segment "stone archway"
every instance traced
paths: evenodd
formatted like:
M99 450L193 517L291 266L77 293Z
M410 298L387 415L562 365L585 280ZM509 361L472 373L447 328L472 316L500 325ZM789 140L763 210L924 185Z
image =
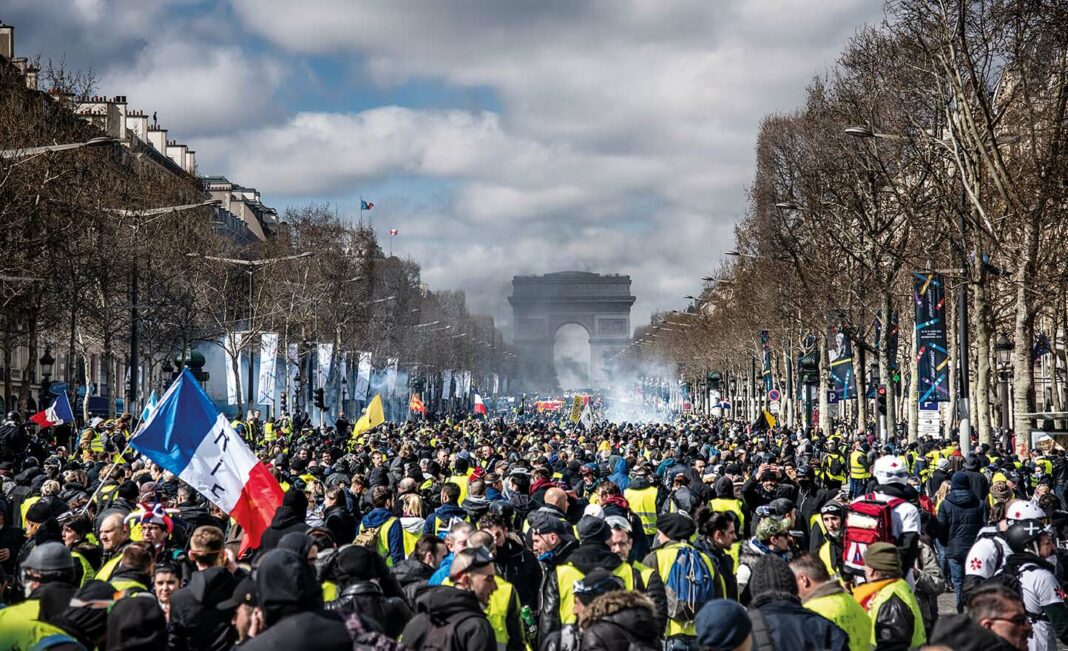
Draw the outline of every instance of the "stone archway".
M592 335L585 326L577 322L569 322L560 325L553 334L553 354L554 370L558 385L565 391L588 388L591 384L592 353L590 342Z
M630 341L630 311L635 299L630 293L630 277L623 275L602 275L594 273L572 271L535 276L517 276L513 278L513 292L509 300L513 308L514 343L520 358L519 381L523 390L532 391L558 389L554 363L554 342L557 331L564 325L573 323L582 326L589 334L590 356L589 376L591 388L606 387L609 380L608 361Z

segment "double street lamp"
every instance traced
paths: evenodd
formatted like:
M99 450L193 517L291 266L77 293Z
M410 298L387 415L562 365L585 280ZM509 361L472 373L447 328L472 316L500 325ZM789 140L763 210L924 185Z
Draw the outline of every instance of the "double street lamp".
M994 346L996 363L999 381L998 387L999 401L999 426L1005 439L1006 445L1008 444L1009 414L1009 382L1012 371L1012 354L1015 347L1003 331Z
M32 157L46 153L73 150L88 147L95 147L116 144L118 140L112 137L97 137L84 142L75 143L59 144L13 149L5 150L0 150L0 159L20 159Z
M42 377L40 384L38 403L38 408L43 410L45 407L45 402L49 394L52 373L55 360L51 353L50 346L46 346L44 354L38 360L41 367Z

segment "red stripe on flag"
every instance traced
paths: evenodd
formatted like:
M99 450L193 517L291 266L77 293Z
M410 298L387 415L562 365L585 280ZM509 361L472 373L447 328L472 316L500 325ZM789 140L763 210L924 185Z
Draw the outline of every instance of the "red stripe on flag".
M249 549L259 548L262 534L269 526L277 509L282 504L283 492L276 480L261 460L251 469L248 480L242 490L240 498L230 514L241 526L244 532L239 556Z

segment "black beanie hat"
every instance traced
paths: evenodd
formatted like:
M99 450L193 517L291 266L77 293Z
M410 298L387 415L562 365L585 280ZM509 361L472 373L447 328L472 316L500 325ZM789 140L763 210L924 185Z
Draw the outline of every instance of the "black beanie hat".
M156 651L167 648L167 624L164 614L155 598L149 593L143 593L118 600L112 608L107 617L107 651Z
M689 539L696 531L696 523L689 517L680 513L667 513L659 516L656 521L656 529L672 540L680 540Z
M610 536L610 531L604 519L588 515L583 517L578 521L577 530L581 543L594 542L605 542Z
M119 486L116 492L118 496L130 502L136 502L139 496L139 487L134 482L127 480Z
M754 598L766 593L786 593L796 597L798 593L796 580L786 561L773 554L768 554L761 557L753 567L749 585L751 593Z

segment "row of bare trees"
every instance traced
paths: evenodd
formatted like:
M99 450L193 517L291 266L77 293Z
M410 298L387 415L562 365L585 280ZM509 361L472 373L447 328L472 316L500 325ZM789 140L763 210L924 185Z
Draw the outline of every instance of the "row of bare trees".
M1024 435L1032 430L1037 391L1049 391L1043 403L1063 411L1068 257L1068 5L1053 0L1024 3L1008 0L891 0L880 25L861 30L848 40L835 67L808 87L804 104L794 111L765 117L756 144L756 171L747 214L735 229L736 254L706 282L692 327L667 329L631 348L632 358L668 358L694 378L709 369L748 371L750 357L760 355L759 330L771 332L777 377L786 378L786 364L794 364L808 334L819 334L821 428L828 430L826 332L844 329L852 339L860 396L868 371L857 364L860 354L876 362L880 380L887 384L890 420L908 422L910 437L917 436L917 387L914 357L913 272L942 271L948 280L946 312L950 339L950 403L968 397L971 417L981 442L991 442L997 429L995 343L1002 334L1013 344L1011 372L1014 416L1007 426ZM887 324L899 314L899 384L886 381L894 375L885 335L875 343L874 323ZM1033 345L1040 333L1052 342L1047 385L1037 386ZM967 332L968 395L959 394L960 336ZM861 423L871 417L862 399L851 408ZM959 328L962 305L968 329ZM962 287L967 301L956 301Z
M194 176L176 171L146 149L117 145L0 158L0 337L5 405L27 407L37 361L47 347L65 361L52 378L68 380L71 392L96 380L101 395L126 396L125 374L130 366L143 368L141 398L149 392L164 362L204 342L237 342L228 352L234 365L239 351L258 351L260 333L277 331L284 343L334 342L336 351L372 351L378 358L392 357L425 371L450 368L507 373L510 356L494 328L468 312L462 292L431 292L421 281L418 263L384 255L373 231L319 205L287 210L274 237L242 246L215 221L215 207L203 206L156 212L157 208L203 204L207 197ZM0 149L10 151L43 145L86 142L103 134L75 115L67 98L74 89L62 85L73 76L58 68L51 81L56 91L46 93L28 89L18 69L0 61ZM13 381L12 366L17 350L27 351L19 382ZM136 324L139 335L138 359L130 364L130 340ZM100 360L97 370L86 368L93 358Z

